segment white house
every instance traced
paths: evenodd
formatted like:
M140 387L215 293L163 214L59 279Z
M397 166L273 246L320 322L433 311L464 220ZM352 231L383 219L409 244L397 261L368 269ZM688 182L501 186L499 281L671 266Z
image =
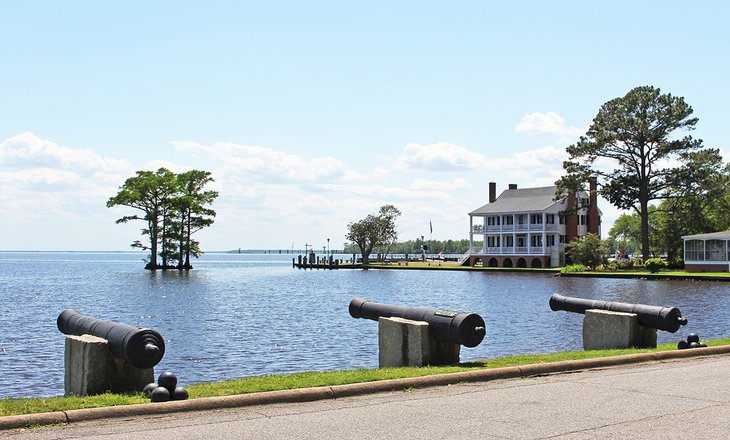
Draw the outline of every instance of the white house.
M683 235L685 270L688 272L728 272L730 261L729 257L730 235L730 231L684 236Z
M597 207L596 180L591 179L589 192L582 191L559 200L555 201L556 187L552 186L518 189L516 184L511 185L496 198L496 183L489 182L489 203L469 213L470 221L470 248L468 256L464 256L463 263L471 266L480 264L493 267L555 267L564 265L564 244L576 237L584 235L590 232L600 235L600 211ZM475 247L474 241L483 241L482 247Z

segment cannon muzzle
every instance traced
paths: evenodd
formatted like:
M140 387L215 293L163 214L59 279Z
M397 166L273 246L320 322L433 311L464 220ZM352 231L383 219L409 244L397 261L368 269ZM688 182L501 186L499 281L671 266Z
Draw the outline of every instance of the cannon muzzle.
M123 359L135 366L143 369L152 368L160 362L165 352L164 338L157 332L150 329L134 327L126 324L98 319L83 315L72 309L65 309L57 318L58 329L63 333L69 335L80 335L87 334L99 337L107 340L111 351L117 358Z
M683 317L680 310L675 307L666 307L638 304L593 300L563 296L557 293L552 295L549 302L550 308L554 311L560 310L584 314L586 310L593 309L598 309L619 312L636 314L638 322L641 326L667 331L671 333L675 332L682 326L687 324L687 319Z
M354 318L362 318L377 321L381 317L397 317L417 321L428 322L430 334L437 340L459 344L469 347L475 347L481 343L486 333L486 324L480 315L472 313L464 313L418 307L409 307L384 304L368 301L358 298L353 298L349 305L349 313Z

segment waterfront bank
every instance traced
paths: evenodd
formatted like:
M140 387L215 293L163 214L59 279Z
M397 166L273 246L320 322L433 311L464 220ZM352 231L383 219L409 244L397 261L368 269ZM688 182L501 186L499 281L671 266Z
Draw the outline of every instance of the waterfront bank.
M562 277L587 278L628 279L652 280L706 281L730 282L730 273L719 272L715 273L702 273L678 271L661 271L657 273L642 270L620 271L591 271L562 273L560 268L514 268L474 266L459 266L454 262L445 262L438 260L425 261L427 262L416 261L402 262L372 263L366 266L359 263L346 262L330 268L335 269L372 269L395 270L443 270L503 273L542 274L549 273ZM329 268L325 266L315 266L314 269Z
M33 396L40 397L63 394L63 336L56 327L56 318L63 309L74 308L87 315L160 331L166 342L166 354L156 370L174 372L185 385L255 376L305 371L330 371L378 367L377 323L351 318L347 308L352 297L359 297L380 303L419 306L477 313L487 320L487 336L479 346L461 350L461 362L496 358L516 354L551 353L581 349L582 315L551 311L547 302L553 293L586 298L679 307L690 323L676 334L658 332L659 343L675 343L692 331L707 340L730 335L730 295L724 283L700 283L692 281L556 277L554 273L527 273L490 270L303 270L291 268L291 255L205 254L190 272L141 270L142 255L126 253L5 253L0 253L0 300L9 307L0 317L0 398Z

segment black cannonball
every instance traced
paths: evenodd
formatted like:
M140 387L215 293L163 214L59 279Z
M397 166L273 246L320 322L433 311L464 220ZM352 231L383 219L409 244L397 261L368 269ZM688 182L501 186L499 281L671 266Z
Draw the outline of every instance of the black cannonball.
M145 396L146 397L150 397L151 394L154 389L158 387L158 384L154 383L149 383L144 387L143 392Z
M686 349L689 348L689 344L684 340L682 340L677 344L677 348L680 350Z
M179 386L174 389L174 390L172 394L172 400L186 400L189 398L189 394L187 390L183 387Z
M169 401L171 397L170 393L165 387L159 386L152 391L150 397L152 402L165 402Z
M699 343L700 339L698 335L693 333L692 333L687 336L687 342L690 344L694 342Z
M158 378L158 383L160 387L166 388L171 395L174 390L177 384L177 377L173 373L169 372L163 372Z
M691 342L690 344L690 348L699 348L702 346L697 342Z

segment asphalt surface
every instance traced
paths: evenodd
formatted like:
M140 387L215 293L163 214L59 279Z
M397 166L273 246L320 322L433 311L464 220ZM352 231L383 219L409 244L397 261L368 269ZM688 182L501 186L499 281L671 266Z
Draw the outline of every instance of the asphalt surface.
M357 387L352 388L349 396L316 398L301 391L297 392L302 399L277 393L237 408L220 409L226 404L211 405L207 411L192 411L192 407L161 414L135 415L129 412L106 417L101 413L86 412L87 417L68 417L68 424L40 428L19 428L0 430L0 438L21 439L78 439L221 438L321 439L325 437L342 439L383 438L511 439L668 438L717 439L730 437L730 355L724 349L704 352L713 356L670 355L639 363L635 356L613 361L614 365L584 364L582 369L539 366L522 368L521 372L498 375L487 381L418 388L401 387L398 391L356 392ZM175 405L136 405L141 408L171 408Z

